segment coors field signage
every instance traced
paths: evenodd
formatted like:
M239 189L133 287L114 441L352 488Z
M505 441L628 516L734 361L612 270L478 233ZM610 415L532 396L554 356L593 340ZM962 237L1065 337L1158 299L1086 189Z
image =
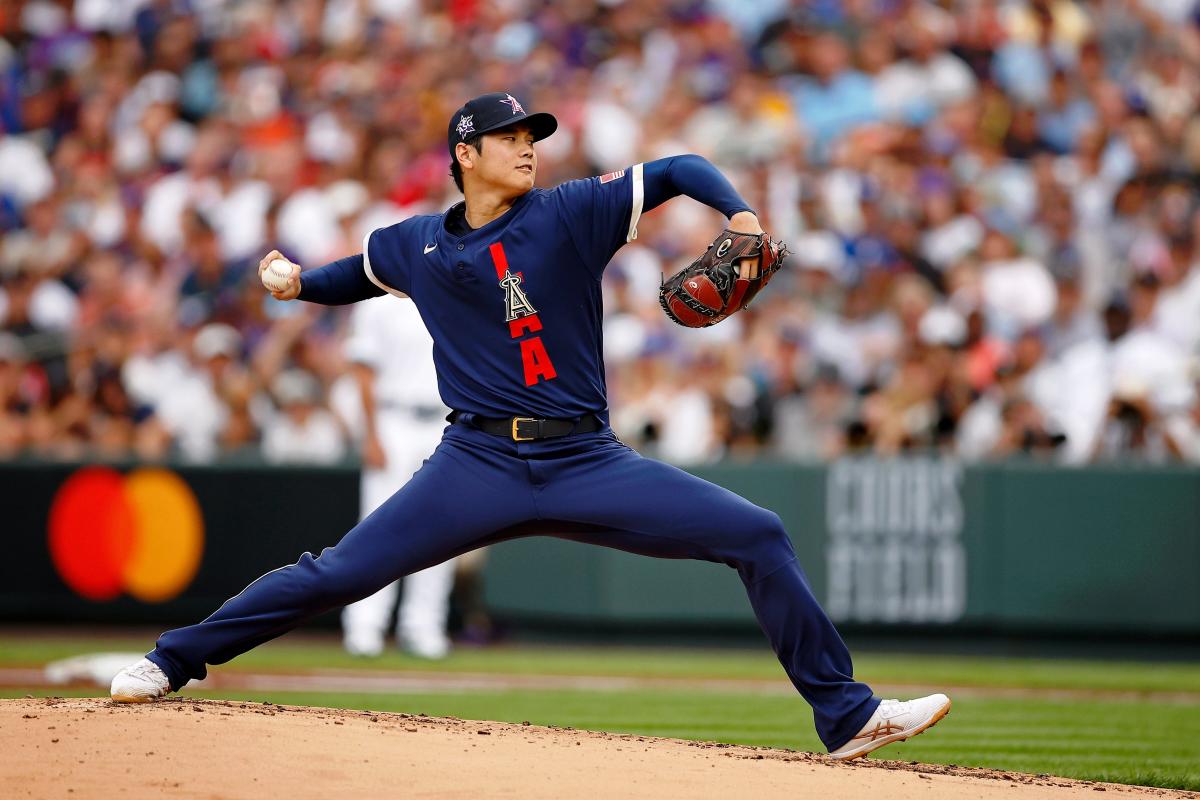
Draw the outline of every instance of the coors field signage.
M962 535L964 520L961 465L955 460L935 458L907 458L903 459L846 459L832 464L827 475L826 494L828 612L834 620L870 623L950 623L961 618L966 608L966 558Z

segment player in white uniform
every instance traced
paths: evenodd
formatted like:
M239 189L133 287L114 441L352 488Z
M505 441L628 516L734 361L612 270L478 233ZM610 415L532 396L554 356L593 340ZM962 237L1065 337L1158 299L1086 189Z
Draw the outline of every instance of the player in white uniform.
M361 403L364 466L360 490L361 518L368 515L404 485L440 441L449 410L441 404L432 354L432 340L414 306L386 295L355 305L351 320L351 334L345 345L348 360L352 363ZM446 628L449 594L453 586L454 559L405 577L397 623L397 641L402 648L424 658L442 658L450 651ZM375 594L346 607L342 617L345 650L354 655L376 656L382 653L389 619L401 582L394 582Z

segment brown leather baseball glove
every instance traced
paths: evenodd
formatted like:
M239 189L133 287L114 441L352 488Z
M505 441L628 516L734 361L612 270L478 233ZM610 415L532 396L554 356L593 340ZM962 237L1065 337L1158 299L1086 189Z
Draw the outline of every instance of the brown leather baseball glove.
M680 325L695 328L711 326L748 305L781 266L788 253L786 245L772 240L765 234L738 233L726 228L708 247L705 253L680 272L663 282L660 288L660 303L668 317Z

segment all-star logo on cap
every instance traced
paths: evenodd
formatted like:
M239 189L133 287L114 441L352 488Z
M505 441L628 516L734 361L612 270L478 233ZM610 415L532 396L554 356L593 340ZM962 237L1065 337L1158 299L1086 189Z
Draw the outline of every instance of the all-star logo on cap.
M550 114L542 112L529 114L515 96L507 92L494 92L477 97L467 102L452 115L448 128L448 148L453 155L456 145L469 139L519 123L529 127L536 140L541 140L552 134L557 129L557 120Z

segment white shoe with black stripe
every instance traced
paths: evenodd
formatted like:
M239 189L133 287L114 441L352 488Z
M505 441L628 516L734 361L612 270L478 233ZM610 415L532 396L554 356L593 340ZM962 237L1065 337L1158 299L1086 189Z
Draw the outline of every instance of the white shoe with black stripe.
M936 694L908 701L891 699L883 700L859 733L850 739L846 744L829 754L833 759L848 760L864 756L879 748L896 741L902 741L919 734L931 727L948 714L951 706L951 700L944 694Z

